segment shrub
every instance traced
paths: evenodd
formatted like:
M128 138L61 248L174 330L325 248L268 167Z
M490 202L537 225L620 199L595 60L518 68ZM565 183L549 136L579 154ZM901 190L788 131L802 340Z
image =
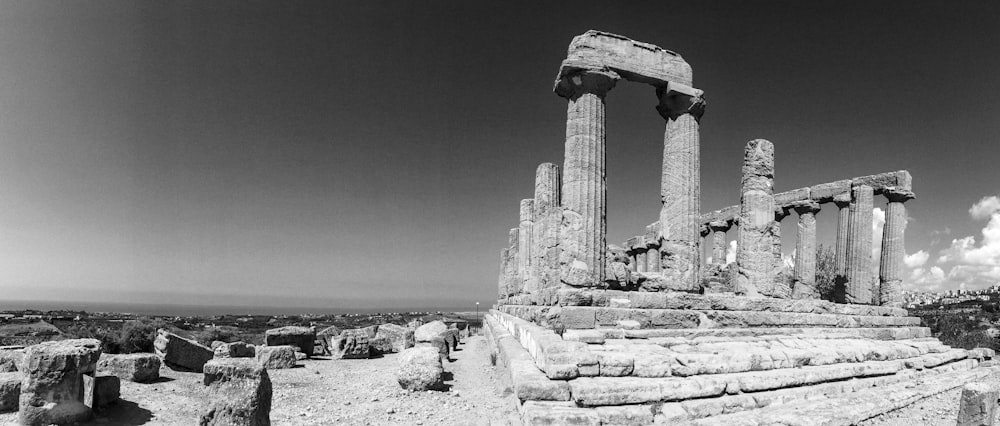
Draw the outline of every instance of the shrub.
M216 327L207 327L204 331L197 333L196 338L197 342L207 346L210 346L213 341L231 342L238 340L238 336L236 332L228 328Z

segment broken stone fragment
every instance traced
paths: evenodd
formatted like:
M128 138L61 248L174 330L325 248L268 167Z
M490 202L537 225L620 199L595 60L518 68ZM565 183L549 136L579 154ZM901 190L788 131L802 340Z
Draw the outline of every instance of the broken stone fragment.
M116 376L121 379L139 383L149 383L159 378L159 371L161 364L161 359L154 354L148 353L134 353L132 354L102 354L98 362L97 369L99 374Z

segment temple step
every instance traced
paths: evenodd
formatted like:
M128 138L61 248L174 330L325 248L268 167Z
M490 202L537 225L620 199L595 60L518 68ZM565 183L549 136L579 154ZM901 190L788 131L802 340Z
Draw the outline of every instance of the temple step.
M772 327L696 329L636 329L608 326L603 326L593 329L566 329L563 334L563 339L581 341L588 343L600 343L612 339L628 339L634 341L649 339L671 340L682 343L694 344L709 342L753 341L769 341L793 338L826 339L854 339L899 340L929 338L933 335L928 327L901 327L820 328Z
M798 392L807 396L789 401L776 401L762 408L746 410L732 409L721 414L699 419L690 419L690 411L680 413L672 407L664 407L656 418L656 423L697 426L757 426L778 424L790 426L831 426L852 425L883 413L904 407L920 400L961 386L967 383L993 376L998 373L995 367L968 369L958 366L950 371L920 376L887 384L857 387L847 382L844 387L851 387L852 391L826 392L815 389L787 389L787 393ZM672 417L671 412L678 415Z

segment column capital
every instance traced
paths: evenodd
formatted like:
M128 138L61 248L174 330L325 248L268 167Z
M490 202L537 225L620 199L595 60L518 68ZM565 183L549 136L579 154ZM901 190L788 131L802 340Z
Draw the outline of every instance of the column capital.
M706 104L703 91L692 87L676 83L670 82L666 87L657 87L656 92L659 102L656 108L660 115L667 120L673 120L685 114L691 114L697 122L702 117Z
M714 231L720 231L724 232L729 230L732 227L728 221L712 221L707 224L708 228Z
M713 229L712 228L709 224L701 224L699 227L699 232L701 237L705 237L712 233Z
M583 69L561 76L556 82L554 88L554 92L561 97L572 100L578 98L584 94L594 94L602 98L612 89L620 78L618 74L610 70L591 70Z
M845 208L850 204L851 200L851 193L845 193L839 194L834 196L832 200L839 208Z
M790 206L783 206L777 205L774 210L775 220L779 222L789 215L790 215Z
M801 200L803 201L798 201L791 204L790 207L795 210L797 214L801 215L809 213L810 214L814 214L820 211L820 206L817 202L810 200Z
M905 202L915 198L915 194L911 191L901 189L893 187L889 187L891 188L887 188L883 191L883 195L887 198L889 202Z

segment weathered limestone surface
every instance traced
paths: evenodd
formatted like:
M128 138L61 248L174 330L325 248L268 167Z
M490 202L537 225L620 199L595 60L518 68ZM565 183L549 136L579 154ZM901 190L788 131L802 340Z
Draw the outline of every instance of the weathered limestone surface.
M414 338L418 342L429 342L435 337L441 336L448 331L448 326L442 321L436 320L422 325L415 330Z
M885 216L880 264L880 289L879 298L882 305L899 307L903 305L902 294L903 267L905 255L904 235L907 220L904 202L913 198L913 193L908 191L886 191L885 195L888 200Z
M297 360L294 347L287 345L281 346L261 346L256 348L256 354L255 359L263 368L268 369L294 368L297 364Z
M558 276L559 270L558 242L559 229L562 219L561 196L561 174L559 166L551 163L542 163L536 170L534 201L534 221L532 229L532 265L534 278L539 289L558 287L560 284Z
M645 239L647 251L646 253L647 265L646 270L650 272L661 273L661 264L659 230L659 224L657 223L646 226L646 230Z
M498 282L498 298L501 299L506 298L508 294L507 284L509 271L508 263L509 255L509 248L505 248L501 250L500 257L500 264Z
M705 105L702 90L668 85L657 89L657 95L660 101L657 110L666 121L661 179L660 242L659 255L662 260L660 265L665 279L678 282L681 289L694 290L699 287L701 258L700 241L700 150L699 121L704 112Z
M24 359L24 357L26 350L22 348L16 349L0 349L0 373L7 372L13 372L21 370L18 366Z
M94 377L92 389L86 389L85 391L84 400L90 402L87 404L93 408L104 407L113 403L120 399L120 392L121 382L119 377L111 375L98 375Z
M774 150L772 142L757 138L746 145L743 172L738 237L736 290L737 294L753 296L770 293L773 284L774 260L773 256L774 206L773 196Z
M268 346L274 346L289 345L297 347L308 356L312 356L316 335L315 329L310 327L292 326L287 326L274 329L270 329L265 332L265 344Z
M726 233L730 227L728 223L723 221L713 221L709 223L709 228L712 233L713 242L712 263L721 267L725 265L726 259L727 240Z
M567 58L563 61L556 79L556 92L560 91L566 77L582 70L612 70L628 80L650 84L657 87L665 86L671 82L689 86L692 84L692 69L680 55L654 45L633 40L626 37L601 31L589 30L584 34L574 37L568 49Z
M214 353L211 349L192 340L188 340L162 329L160 329L154 343L155 353L162 358L164 363L173 368L185 369L197 372L201 372L203 364L214 357Z
M534 276L533 274L534 270L531 262L533 257L532 250L534 246L532 240L534 216L534 199L523 199L520 203L519 216L520 220L518 230L518 270L523 272L521 278L523 282L521 290L525 293L531 293L537 290L537 282L533 280Z
M204 384L209 387L210 403L208 410L199 420L199 425L232 425L267 426L271 424L269 416L272 402L272 385L265 367L251 360L236 358L213 359L204 366ZM274 348L279 346L268 346Z
M22 374L15 372L0 372L0 413L13 412L18 410L20 393L22 378Z
M96 370L96 364L101 354L100 342L95 339L73 339L69 340L46 342L28 347L25 356L19 402L19 422L23 425L67 424L87 420L92 416L91 407L85 405L83 398L86 393L93 391L87 387L93 385L93 375Z
M816 223L815 214L821 209L816 202L801 202L793 207L798 214L796 253L793 281L793 289L792 298L797 299L819 299L819 294L815 284L816 267Z
M845 303L856 304L873 304L871 288L873 282L872 267L872 248L873 196L872 187L865 185L857 185L852 188L852 199L849 209L850 213L848 247L846 265Z
M255 357L255 347L244 342L238 342L224 343L214 348L214 358L232 358Z
M353 333L343 332L341 335L329 338L328 349L333 359L365 359L370 358L372 349L370 345L371 339L364 333Z
M102 354L97 365L97 373L104 375L113 375L121 379L139 383L149 383L159 378L159 370L161 366L161 361L159 357L151 353L134 353L132 354Z
M835 245L835 283L834 296L835 300L842 302L846 299L847 264L848 250L848 243L850 232L850 212L851 194L834 196L833 200L838 209L838 218L837 233Z
M563 283L573 286L592 286L604 283L604 262L606 242L606 192L605 169L606 142L604 97L620 77L612 71L589 70L560 73L560 80L556 86L556 93L568 100L565 151L561 197L565 210L560 235L560 269Z
M518 294L522 291L523 280L522 279L522 272L519 268L519 228L512 228L509 232L509 244L508 255L509 257L507 261L509 270L508 270L506 283L507 295L512 296Z
M437 349L425 346L426 347L415 347L404 350L399 357L399 365L397 373L397 380L401 387L408 390L420 391L432 389L443 389L443 366Z
M994 425L995 421L998 397L1000 397L1000 389L995 383L983 382L975 382L964 385L961 396L957 422L957 426L973 426Z
M394 324L383 324L378 327L375 339L372 343L372 346L381 353L398 353L408 348L413 347L415 343L414 330Z

